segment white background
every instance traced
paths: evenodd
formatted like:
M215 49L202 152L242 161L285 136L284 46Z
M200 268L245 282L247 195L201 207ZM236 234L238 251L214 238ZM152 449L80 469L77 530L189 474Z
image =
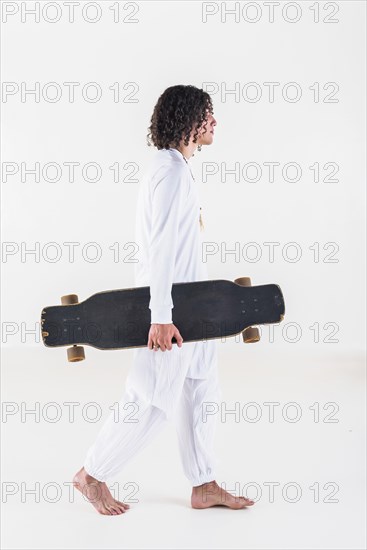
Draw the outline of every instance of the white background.
M64 349L47 350L39 340L38 324L42 307L59 303L60 296L75 292L82 301L97 291L134 286L134 264L125 259L132 249L123 246L134 241L135 208L139 179L153 150L146 145L146 136L155 101L169 85L192 84L211 92L217 124L214 143L196 153L191 162L202 200L205 239L220 250L208 258L210 279L232 279L250 275L254 284L278 283L283 291L287 308L283 324L274 328L274 342L265 326L261 343L248 347L233 339L221 346L221 376L230 400L236 400L235 386L246 368L245 387L255 386L262 401L265 379L272 389L290 383L289 401L297 400L299 387L304 385L306 402L313 403L317 386L328 394L320 400L344 403L350 429L359 426L362 401L360 371L365 345L365 17L365 2L297 2L301 20L289 24L281 14L284 2L275 11L275 22L269 22L269 12L263 1L257 3L261 17L255 24L229 15L221 21L221 11L235 2L217 2L218 12L203 22L203 2L135 2L129 7L120 2L120 23L113 23L112 2L100 2L101 20L93 24L82 19L81 5L75 8L75 22L70 24L67 7L59 1L61 20L53 24L30 15L21 22L21 4L33 9L34 2L2 4L15 4L20 10L2 23L2 86L13 82L20 90L2 98L2 163L16 163L20 170L2 181L2 247L14 246L15 254L2 255L3 382L7 383L9 401L78 400L118 399L132 356L131 352L104 352L87 348L88 365L67 366ZM269 540L255 530L251 541L244 541L233 526L233 548L335 548L363 548L359 511L353 515L353 530L338 521L328 507L328 518L322 517L319 534L294 511L295 531L273 533ZM86 447L96 436L96 426L89 426L84 439L75 431L73 453L62 454L71 426L59 433L56 426L48 433L67 467L65 476L80 468ZM6 547L95 548L84 537L89 528L84 524L83 535L51 541L39 525L25 543L19 533L7 536ZM356 452L357 464L337 446L321 450L326 477L336 455L341 460L340 472L352 471L357 475L361 464L360 440L343 440L344 430L330 439ZM10 443L28 441L38 468L45 454L52 464L56 457L47 454L43 437L32 432L34 425L15 425L8 427ZM50 182L28 175L21 181L20 165L32 168L37 161L42 167L52 161L64 168L60 181ZM233 174L221 178L220 166L229 169L252 162L263 168L259 182L235 181ZM41 90L50 82L58 82L63 96L55 103L29 95L22 101L21 84L32 90L38 82ZM162 534L128 542L132 547L183 547L177 536L163 541ZM219 253L234 248L236 241L242 250L248 243L257 243L262 255L258 262ZM256 82L263 95L255 103L226 92L238 86L241 93L249 82ZM80 167L90 162L99 163L103 174L98 182L83 181ZM81 87L96 81L102 89L102 98L96 104L82 99ZM280 169L289 162L299 163L303 174L298 182L285 181ZM80 252L84 245L95 241L103 254L98 262L87 261ZM6 479L26 479L23 466L5 457L8 467ZM296 82L303 95L297 102L287 101L281 93L290 82ZM300 432L299 446L307 442L307 450L324 441L325 435ZM47 261L47 244L56 242L63 256L57 262ZM324 182L326 163L337 163L336 182ZM123 168L128 162L137 165L136 181L121 181L130 171ZM65 162L79 162L74 183L69 181ZM257 434L251 444L254 469L261 451ZM219 172L204 181L205 163L216 163ZM289 248L288 260L281 251L295 241L302 257L293 263L294 248ZM70 102L65 82L78 82L74 104ZM66 242L77 242L75 262L69 262ZM265 162L278 162L274 181L269 180ZM109 247L118 241L122 256L117 264ZM22 258L21 249L40 247L38 262L31 253ZM120 83L120 101L114 103L110 85ZM111 165L120 163L121 180L114 183ZM234 444L224 427L219 432L220 443ZM244 458L248 449L242 435L233 435L241 449ZM267 242L277 242L274 261L269 261ZM270 507L269 516L256 516L261 531L276 507ZM132 88L125 83L136 83L135 103L125 101ZM316 183L310 165L320 164L320 181ZM121 538L110 538L104 547L121 547ZM223 477L231 471L232 457L225 457ZM323 21L333 10L337 5L336 24ZM122 21L133 9L136 5L135 24ZM269 101L269 82L276 83L274 101ZM321 20L316 24L311 6L318 6ZM337 84L336 102L325 101ZM345 486L354 501L351 479L345 479ZM181 543L193 549L198 541L192 538ZM73 516L83 513L88 505L80 503ZM228 540L218 538L215 547L226 547ZM335 531L331 541L326 534L326 525ZM314 96L315 82L320 87L319 101ZM317 262L314 255L315 242L321 251ZM214 516L208 516L208 525L213 526ZM30 481L38 474L29 469ZM321 516L313 506L314 520ZM214 548L213 540L201 546ZM285 442L295 437L285 432ZM14 522L20 510L15 505ZM50 7L49 18L57 13ZM341 518L346 509L338 507ZM56 249L48 249L51 259ZM289 18L296 12L289 7ZM298 540L297 532L307 537Z

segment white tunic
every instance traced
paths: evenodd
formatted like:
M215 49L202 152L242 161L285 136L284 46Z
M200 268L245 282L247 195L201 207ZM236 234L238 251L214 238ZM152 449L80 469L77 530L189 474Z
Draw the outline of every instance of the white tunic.
M149 306L152 312L151 323L172 323L172 310L174 306L171 295L172 283L207 280L207 267L201 260L201 248L202 244L199 220L200 212L200 201L197 187L192 176L189 165L177 149L172 148L157 151L142 179L139 192L136 219L136 241L139 247L138 255L139 261L135 265L135 286L150 286L151 299Z
M208 270L201 257L202 239L199 219L200 215L200 198L189 165L177 149L158 149L143 176L140 186L136 214L135 236L138 247L138 261L135 265L135 286L150 286L150 295L151 323L166 324L172 322L172 283L191 282L208 279ZM169 418L173 412L186 376L193 378L217 377L217 342L213 340L195 342L184 342L181 348L174 344L172 350L154 351L147 348L134 349L134 361L127 378L127 389L134 387L145 400L164 410Z

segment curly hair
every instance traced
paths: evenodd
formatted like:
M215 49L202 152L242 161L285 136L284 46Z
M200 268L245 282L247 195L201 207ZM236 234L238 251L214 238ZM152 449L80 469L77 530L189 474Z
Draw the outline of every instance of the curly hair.
M189 144L191 134L194 128L193 142L197 143L198 130L207 118L208 111L213 115L213 107L211 98L208 93L191 85L176 85L166 89L159 98L155 106L151 119L151 123L147 137L147 142L148 146L153 145L159 149L167 149L171 147L177 147L183 138L185 147Z

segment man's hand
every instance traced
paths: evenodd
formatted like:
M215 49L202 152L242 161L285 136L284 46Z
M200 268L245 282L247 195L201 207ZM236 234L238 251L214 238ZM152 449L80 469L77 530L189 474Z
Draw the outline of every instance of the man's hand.
M176 339L178 347L182 347L183 339L179 331L175 325L172 323L170 324L151 324L151 326L148 337L148 343L147 347L152 350L157 351L159 347L162 351L171 350L172 348L172 338Z

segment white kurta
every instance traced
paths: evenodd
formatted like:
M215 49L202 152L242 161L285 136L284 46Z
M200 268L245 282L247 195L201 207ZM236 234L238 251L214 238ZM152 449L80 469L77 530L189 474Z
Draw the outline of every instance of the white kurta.
M136 214L135 238L139 248L138 261L135 265L135 286L150 286L151 297L149 306L152 312L151 323L171 323L173 303L171 292L173 283L198 281L208 279L207 265L202 262L201 252L202 244L202 233L199 222L200 212L200 198L197 187L190 170L190 161L186 162L181 153L175 149L164 149L156 152L143 176L140 186ZM127 377L127 388L136 389L146 401L164 410L170 418L177 404L177 398L183 386L185 377L198 378L217 378L217 340L196 342L184 342L181 348L174 344L172 350L158 351L141 348L134 350L134 360Z
M139 261L135 266L135 286L150 286L151 297L150 306L152 313L151 323L171 323L173 305L171 294L172 283L207 280L207 267L201 260L201 234L199 221L200 211L200 200L197 187L191 173L190 167L178 150L173 149L157 151L142 179L140 186L137 206L135 234L139 249Z

